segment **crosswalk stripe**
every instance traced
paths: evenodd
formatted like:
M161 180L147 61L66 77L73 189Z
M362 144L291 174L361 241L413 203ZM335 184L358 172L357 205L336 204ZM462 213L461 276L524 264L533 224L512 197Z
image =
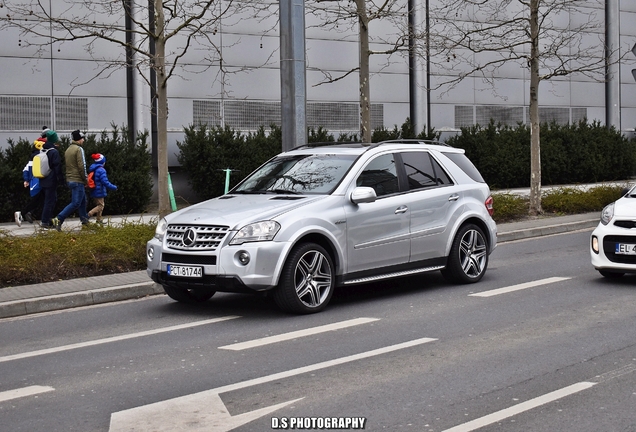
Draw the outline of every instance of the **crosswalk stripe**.
M0 392L0 402L6 401L23 397L30 396L47 392L56 390L52 387L46 386L39 386L35 385L32 386Z
M529 282L510 286L478 293L469 294L469 296L482 297L489 297L493 296L512 292L520 290L553 283L571 279L570 277L553 277Z
M380 320L376 318L357 318L355 319L329 324L301 330L286 333L253 340L222 346L218 349L222 349L238 351L275 343L326 332L333 331L367 323L368 323Z
M12 355L0 357L0 363L15 360L38 356L92 346L119 341L163 333L205 325L224 321L239 318L239 316L227 316L212 319L194 322L173 326L124 335L111 337L51 348L34 351Z

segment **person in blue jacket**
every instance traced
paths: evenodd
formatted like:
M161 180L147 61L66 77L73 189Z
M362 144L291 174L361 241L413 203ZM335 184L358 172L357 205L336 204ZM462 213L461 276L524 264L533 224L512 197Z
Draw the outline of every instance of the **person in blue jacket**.
M96 206L88 212L89 218L94 217L96 218L96 222L103 224L102 213L104 209L104 200L107 195L107 190L117 190L117 186L113 184L109 181L105 167L106 159L103 154L98 153L90 155L94 161L89 168L89 177L91 172L94 172L93 177L94 185L91 189L91 185L89 181L90 195Z
M24 187L29 188L30 196L30 200L22 210L14 213L15 222L20 227L25 219L30 223L33 223L35 218L33 214L34 211L43 205L44 201L44 194L40 193L40 188L39 179L33 176L32 165L33 167L33 157L38 154L39 154L47 138L41 137L34 141L34 143L30 159L23 169L22 175Z

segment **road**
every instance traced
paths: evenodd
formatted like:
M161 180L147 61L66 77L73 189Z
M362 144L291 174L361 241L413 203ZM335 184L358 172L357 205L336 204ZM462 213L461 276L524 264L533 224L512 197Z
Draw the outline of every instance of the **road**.
M491 258L489 270L480 284L449 286L438 273L379 284L360 286L336 293L328 310L311 316L282 315L267 298L218 293L209 303L194 307L178 304L163 296L24 317L0 320L0 429L4 431L270 431L285 424L299 430L307 426L363 426L368 431L604 431L636 431L636 275L612 281L601 278L589 264L587 231L500 244Z

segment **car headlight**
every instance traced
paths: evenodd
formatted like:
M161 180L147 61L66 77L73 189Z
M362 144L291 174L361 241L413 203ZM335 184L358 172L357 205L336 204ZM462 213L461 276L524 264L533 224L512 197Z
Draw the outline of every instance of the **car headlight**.
M262 221L247 225L239 230L238 231L230 242L231 245L239 245L246 242L265 241L272 241L280 228L280 224L274 221Z
M163 241L163 237L167 229L168 225L168 224L165 218L162 218L157 225L154 237L160 240L161 241Z
M603 225L607 225L611 220L613 218L614 210L614 203L611 203L604 208L601 213L601 222Z

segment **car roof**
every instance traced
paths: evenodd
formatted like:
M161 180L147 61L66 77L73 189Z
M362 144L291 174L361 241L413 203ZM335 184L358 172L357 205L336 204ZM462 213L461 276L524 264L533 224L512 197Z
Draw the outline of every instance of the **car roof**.
M299 146L285 153L304 154L346 154L359 155L373 149L381 148L393 148L397 150L407 150L410 148L418 148L435 150L444 153L464 153L464 149L455 148L443 143L436 141L412 139L406 139L402 140L389 140L376 143L344 142L329 142L311 143Z

